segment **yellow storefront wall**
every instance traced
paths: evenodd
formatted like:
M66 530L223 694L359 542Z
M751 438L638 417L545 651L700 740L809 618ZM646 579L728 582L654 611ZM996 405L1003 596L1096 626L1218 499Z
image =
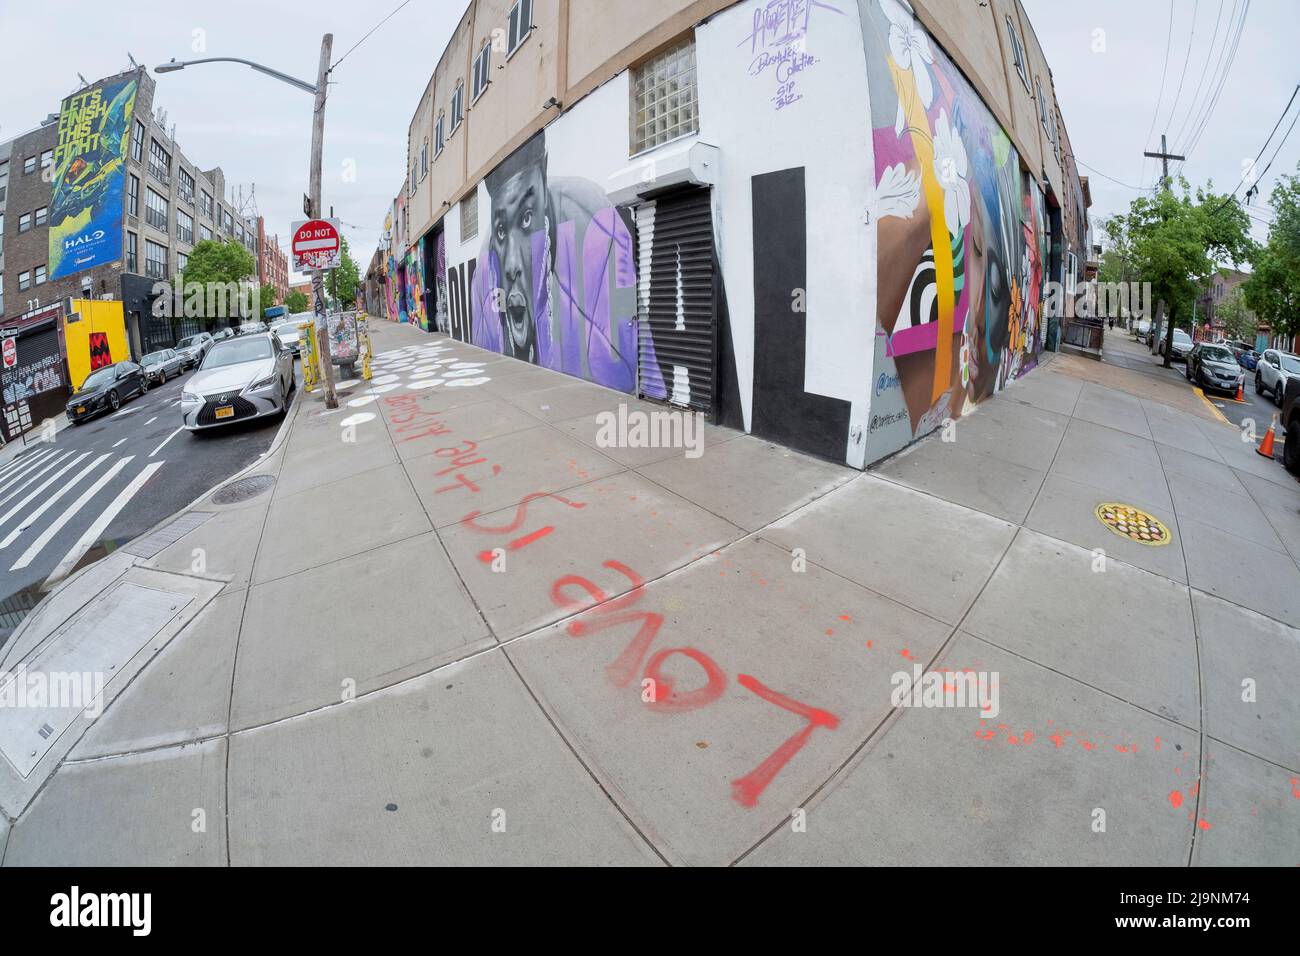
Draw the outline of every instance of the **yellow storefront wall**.
M91 372L100 367L129 359L130 354L124 319L123 303L119 301L72 299L72 312L64 316L64 337L70 380L74 389L78 389Z

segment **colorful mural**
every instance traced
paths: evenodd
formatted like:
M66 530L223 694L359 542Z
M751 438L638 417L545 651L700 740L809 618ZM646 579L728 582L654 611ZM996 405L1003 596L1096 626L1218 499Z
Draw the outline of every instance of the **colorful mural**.
M1040 318L1046 242L1042 193L1021 171L1019 157L1005 132L941 48L928 35L905 0L882 0L871 9L876 33L885 49L867 50L877 191L877 398L873 401L871 457L880 457L952 418L1034 366L1040 346ZM880 397L893 389L899 393L892 405Z
M633 243L627 210L610 205L601 188L588 179L549 176L545 132L540 132L486 177L484 185L489 216L477 262L448 267L453 333L482 347L628 393L636 387L636 273ZM469 323L462 321L464 290L469 290Z
M425 238L421 238L418 243L407 251L405 262L405 273L407 288L408 320L427 332L430 328L424 295L425 281L423 262Z

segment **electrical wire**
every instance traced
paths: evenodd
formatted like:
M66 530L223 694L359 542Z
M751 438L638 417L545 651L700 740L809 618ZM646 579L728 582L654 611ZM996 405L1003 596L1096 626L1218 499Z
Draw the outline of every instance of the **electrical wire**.
M411 0L405 0L401 4L380 21L337 60L330 67L330 72L335 69L355 50L363 43L375 32L398 12L411 2Z
M1178 131L1171 137L1174 145L1180 142L1190 119L1194 115L1199 114L1203 106L1198 104L1203 86L1207 77L1211 75L1216 76L1223 57L1223 52L1230 44L1230 40L1225 39L1223 50L1221 50L1213 71L1201 68L1197 85ZM1208 67L1218 39L1221 21L1224 10L1224 0L1220 0L1214 31L1205 59L1205 66ZM1231 23L1235 18L1239 0L1233 0L1233 13L1230 18L1229 36L1231 32Z
M1213 96L1208 102L1206 110L1188 143L1182 151L1183 155L1189 156L1195 148L1208 125L1216 107L1236 58L1250 6L1250 0L1245 0L1245 2L1223 73L1219 79L1217 88Z
M1169 0L1169 25L1167 30L1165 54L1159 93L1156 106L1148 132L1144 138L1143 142L1150 142L1162 105L1173 30L1173 0ZM1146 176L1146 166L1147 158L1144 157L1140 179L1145 182Z

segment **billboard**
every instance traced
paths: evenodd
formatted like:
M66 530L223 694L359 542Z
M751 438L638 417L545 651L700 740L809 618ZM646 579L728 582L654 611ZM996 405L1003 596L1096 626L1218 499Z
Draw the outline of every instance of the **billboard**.
M105 80L65 98L61 107L53 166L53 195L49 216L49 278L56 279L121 259L123 200L126 160L138 82L135 74Z

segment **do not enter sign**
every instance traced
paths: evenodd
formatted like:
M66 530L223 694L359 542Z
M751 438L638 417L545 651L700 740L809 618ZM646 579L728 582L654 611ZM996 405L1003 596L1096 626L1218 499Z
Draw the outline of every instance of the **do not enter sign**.
M293 266L296 271L326 270L341 266L341 242L338 220L313 219L294 223L291 247Z
M12 337L8 337L3 340L2 352L3 356L3 366L6 368L11 368L16 365L17 358L16 353L16 339Z

